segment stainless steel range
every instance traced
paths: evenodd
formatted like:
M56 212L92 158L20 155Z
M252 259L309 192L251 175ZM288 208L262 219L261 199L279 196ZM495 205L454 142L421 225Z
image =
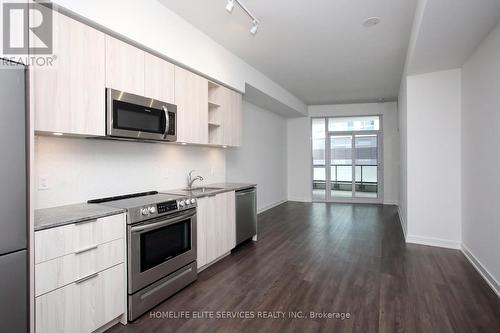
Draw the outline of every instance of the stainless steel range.
M155 192L147 192L130 195L93 200L88 203L98 203L127 210L127 252L128 274L128 320L133 321L150 309L197 279L196 216L196 199L178 195L162 194Z

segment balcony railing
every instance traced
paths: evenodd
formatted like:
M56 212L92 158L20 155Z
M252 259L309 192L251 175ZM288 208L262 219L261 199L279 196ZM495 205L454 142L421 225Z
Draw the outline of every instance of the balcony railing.
M359 179L356 179L355 184L355 190L361 192L377 192L378 188L378 180L367 179L366 174L367 168L377 168L377 165L356 165L356 169L360 168L359 169ZM332 190L349 191L352 189L352 173L349 178L339 179L339 168L348 168L352 170L352 165L341 165L337 164L331 166L333 170L331 176L332 177L331 184ZM318 179L313 179L313 189L326 189L326 181ZM314 165L315 168L326 167L319 165Z

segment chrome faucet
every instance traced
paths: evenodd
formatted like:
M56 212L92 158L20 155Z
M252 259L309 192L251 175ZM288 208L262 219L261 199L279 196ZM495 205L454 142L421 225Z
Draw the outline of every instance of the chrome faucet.
M197 176L193 178L192 175L195 171L196 170L191 170L188 175L187 179L188 185L188 190L192 190L192 187L193 183L197 180L202 181L205 179L201 176Z

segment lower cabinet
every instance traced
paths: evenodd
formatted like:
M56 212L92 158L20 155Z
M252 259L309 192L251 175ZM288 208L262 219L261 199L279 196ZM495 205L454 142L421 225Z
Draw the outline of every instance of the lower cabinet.
M231 251L236 246L236 235L235 192L232 191L198 199L197 218L197 237L198 269L215 261L222 256Z
M124 265L123 263L82 280L38 297L35 302L36 320L36 333L74 332L85 333L92 332L124 313L125 306Z
M89 333L99 329L116 319L124 320L126 311L126 279L125 254L126 250L125 237L125 214L121 214L35 232L35 321L36 333Z

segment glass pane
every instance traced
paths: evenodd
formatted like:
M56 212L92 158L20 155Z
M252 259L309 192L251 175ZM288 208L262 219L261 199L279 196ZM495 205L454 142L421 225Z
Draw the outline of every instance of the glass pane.
M313 161L313 165L324 166L325 164L325 123L326 119L312 119L312 147Z
M326 168L324 167L314 167L313 170L313 200L325 200L326 198Z
M141 234L140 236L141 272L143 272L154 267L191 249L191 221L190 219L165 227Z
M379 130L380 126L380 118L377 116L365 116L363 117L337 117L328 119L328 131L358 131Z
M355 151L356 155L355 164L355 197L377 198L378 186L378 148L377 135L357 135L355 138Z
M121 101L113 101L113 127L118 129L147 132L152 133L164 133L166 124L165 125L164 111L162 110L151 108L146 111L144 107Z
M333 136L330 138L331 158L331 197L352 197L352 136Z

